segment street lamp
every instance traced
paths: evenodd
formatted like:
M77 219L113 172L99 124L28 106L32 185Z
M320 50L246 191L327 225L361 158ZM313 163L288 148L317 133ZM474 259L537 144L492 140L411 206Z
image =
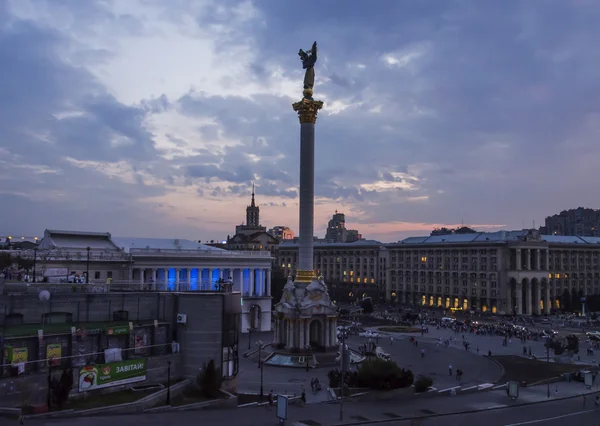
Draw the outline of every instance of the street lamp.
M259 399L262 403L264 391L263 390L263 380L264 364L262 360L262 349L266 346L264 346L262 341L260 339L259 341L255 343L257 344L259 350L258 369L259 367L261 371L260 380L260 392Z
M171 372L171 361L168 361L167 364L168 364L167 379L167 390L166 405L170 405L170 384Z
M86 271L86 284L89 284L89 275L90 257L90 252L91 248L89 246L85 249L87 250L87 254Z
M33 281L35 284L36 280L36 268L37 252L37 248L34 248L34 252L33 267Z

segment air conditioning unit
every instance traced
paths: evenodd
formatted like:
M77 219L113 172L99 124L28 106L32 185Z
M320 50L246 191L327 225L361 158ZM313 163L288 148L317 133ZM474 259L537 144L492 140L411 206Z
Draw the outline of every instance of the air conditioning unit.
M185 314L177 314L177 323L182 324L186 324L187 322L187 315Z

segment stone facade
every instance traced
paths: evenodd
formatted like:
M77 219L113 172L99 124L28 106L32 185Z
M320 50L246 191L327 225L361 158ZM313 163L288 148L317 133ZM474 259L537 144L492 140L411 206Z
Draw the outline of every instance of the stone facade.
M541 235L535 230L523 230L461 235L451 235L428 237L412 237L398 243L387 245L389 259L386 298L402 303L461 309L469 309L509 314L548 314L553 309L561 309L561 297L565 291L583 295L600 294L600 238L588 237Z

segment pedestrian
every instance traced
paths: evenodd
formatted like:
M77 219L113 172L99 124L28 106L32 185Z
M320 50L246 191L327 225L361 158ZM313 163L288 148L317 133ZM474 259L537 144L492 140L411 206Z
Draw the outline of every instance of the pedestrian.
M392 335L390 338L390 346L392 346L394 341L394 339Z
M306 407L306 394L305 389L302 389L301 398L301 407Z
M585 408L586 406L586 395L582 395L583 400L582 403L583 403L582 407Z
M22 408L21 410L18 418L19 421L19 425L22 426L24 425L24 416Z
M273 406L274 401L274 397L273 390L270 390L269 394L268 395L268 402L269 406Z
M453 369L452 364L449 364L448 366L449 372L449 376L452 376L453 374Z

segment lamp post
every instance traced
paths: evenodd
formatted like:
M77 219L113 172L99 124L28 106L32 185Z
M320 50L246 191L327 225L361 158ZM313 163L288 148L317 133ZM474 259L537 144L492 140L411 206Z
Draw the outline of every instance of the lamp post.
M263 343L260 339L259 341L255 343L257 344L259 352L258 367L259 367L261 371L260 378L260 390L259 399L262 403L264 391L263 390L263 380L264 364L262 360L262 350L264 347Z
M90 257L90 252L91 248L89 246L85 249L87 250L87 254L86 271L86 284L89 284L89 275Z
M341 372L340 385L340 396L339 400L340 404L340 422L343 422L343 402L345 379L345 368L347 367L345 363L345 355L346 347L345 340L346 330L346 326L343 326L341 332L341 339L340 362L340 368Z
M248 327L248 350L251 350L251 338L252 328L250 327Z
M37 248L34 248L34 252L33 267L33 281L35 284L36 280L36 268L37 252Z
M167 390L166 405L170 405L170 388L171 368L171 361L168 361L167 364L168 364L167 379Z
M52 369L50 364L48 364L48 369L47 384L48 388L47 395L47 402L48 412L52 411L51 410L51 392L52 378L51 373Z

